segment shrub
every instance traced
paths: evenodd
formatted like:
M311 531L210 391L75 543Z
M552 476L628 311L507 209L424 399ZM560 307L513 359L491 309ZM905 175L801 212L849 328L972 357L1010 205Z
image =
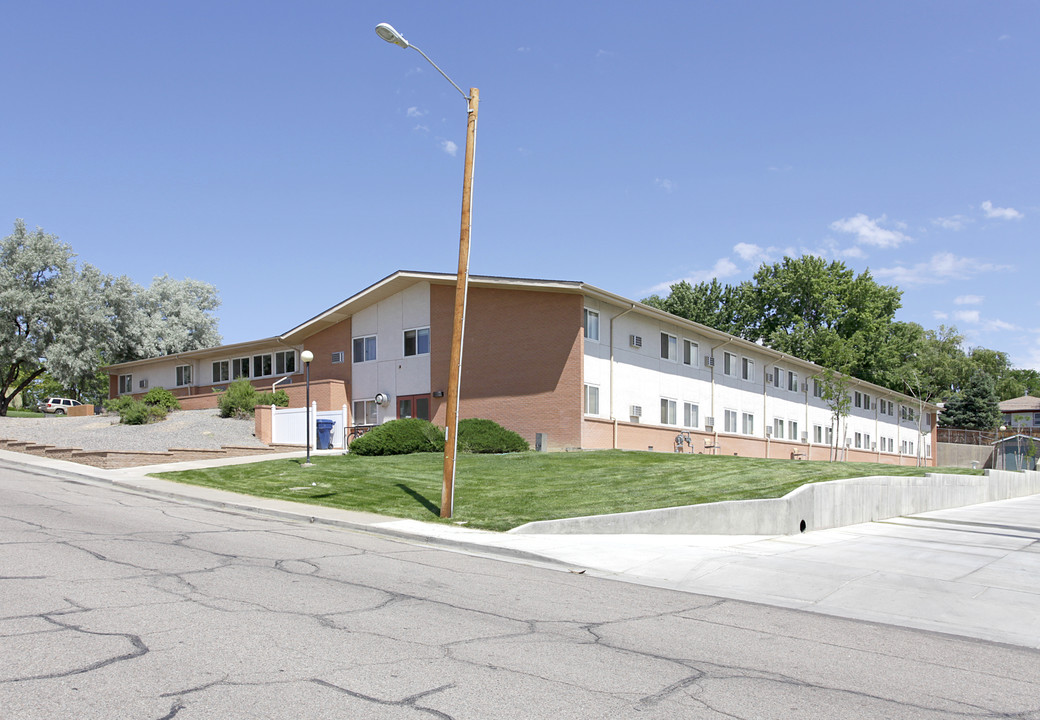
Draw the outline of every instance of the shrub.
M138 425L165 420L167 413L166 408L160 405L149 405L142 401L132 400L130 402L123 405L120 411L120 422L123 424L134 425Z
M415 419L401 419L387 422L374 428L355 440L350 445L350 452L360 455L394 455L421 452L442 452L444 448L444 436L442 430L427 420Z
M135 401L130 395L125 395L114 398L108 399L103 402L103 405L107 411L122 414L123 410L130 405L132 405Z
M529 443L517 433L506 429L493 421L485 419L468 418L459 421L458 440L458 450L462 452L477 453L500 453L521 452L530 450Z
M176 397L168 390L160 386L153 388L144 396L143 401L146 405L161 407L170 410L180 409L179 403Z
M258 397L257 391L249 381L244 379L239 379L231 383L226 391L217 402L221 417L247 417L253 414Z
M289 403L289 398L287 393L284 389L280 389L272 393L258 393L256 399L255 405L274 405L280 407L287 407Z

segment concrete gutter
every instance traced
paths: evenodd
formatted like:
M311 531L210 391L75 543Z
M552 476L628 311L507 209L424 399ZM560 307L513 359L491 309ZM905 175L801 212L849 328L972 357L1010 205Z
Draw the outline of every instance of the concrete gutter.
M1031 495L1040 493L1040 471L1017 472L986 470L984 476L930 473L923 477L878 476L822 482L801 486L782 498L723 502L623 513L533 522L511 529L509 533L579 534L792 535L807 531L833 528Z

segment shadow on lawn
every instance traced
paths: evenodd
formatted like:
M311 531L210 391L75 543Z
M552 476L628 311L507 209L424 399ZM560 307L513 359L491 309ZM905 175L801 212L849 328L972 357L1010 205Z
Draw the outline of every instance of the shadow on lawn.
M395 485L409 495L433 514L438 517L440 516L440 507L432 502L424 496L406 485L399 483Z

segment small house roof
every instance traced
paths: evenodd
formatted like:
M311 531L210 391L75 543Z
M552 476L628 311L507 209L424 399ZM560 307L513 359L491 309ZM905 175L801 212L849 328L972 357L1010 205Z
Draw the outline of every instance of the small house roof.
M1003 413L1028 412L1040 412L1040 396L1023 395L1023 396L1003 401L999 403L999 410Z

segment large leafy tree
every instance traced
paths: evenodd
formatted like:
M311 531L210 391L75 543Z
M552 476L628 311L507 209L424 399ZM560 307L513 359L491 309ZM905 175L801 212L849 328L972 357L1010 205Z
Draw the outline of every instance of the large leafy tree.
M32 232L18 219L11 234L0 242L0 415L5 415L12 399L27 388L39 385L38 379L47 374L52 382L74 396L94 399L106 384L98 369L105 364L219 345L216 319L211 313L220 304L214 286L194 280L177 281L166 276L156 278L150 287L143 288L124 277L114 278L89 265L78 270L71 247L39 228Z

